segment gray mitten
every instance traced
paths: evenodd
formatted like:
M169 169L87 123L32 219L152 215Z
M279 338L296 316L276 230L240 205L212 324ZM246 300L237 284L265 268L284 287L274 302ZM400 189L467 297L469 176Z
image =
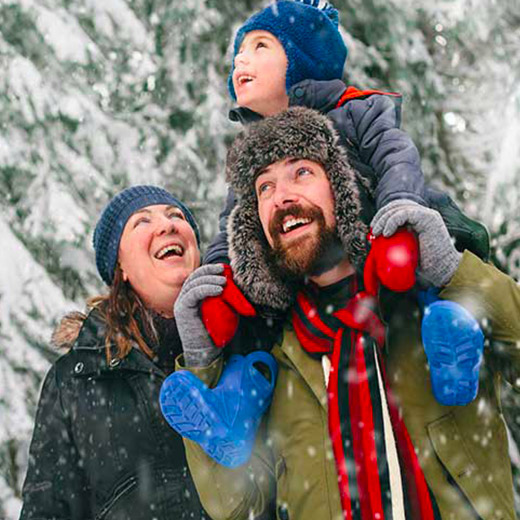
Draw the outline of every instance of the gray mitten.
M375 236L381 235L388 237L394 234L398 228L407 225L416 233L419 244L419 275L436 287L443 287L450 281L458 267L462 255L456 249L440 214L436 211L406 199L400 199L391 202L380 209L372 221L372 231Z
M215 358L221 353L220 349L216 348L210 338L202 322L200 311L200 304L205 298L222 294L226 280L225 276L220 276L223 272L224 268L222 264L209 264L196 269L186 280L174 305L174 314L183 348L186 367L204 367L210 365Z

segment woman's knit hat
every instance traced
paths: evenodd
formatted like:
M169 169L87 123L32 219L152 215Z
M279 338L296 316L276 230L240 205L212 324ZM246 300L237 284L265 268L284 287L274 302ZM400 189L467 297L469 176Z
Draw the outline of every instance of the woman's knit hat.
M286 74L286 86L287 92L295 84L305 79L324 80L341 79L347 54L347 48L338 30L339 16L338 11L329 4L322 8L318 8L319 0L279 0L249 18L240 28L235 36L233 57L231 70L228 80L228 89L232 99L236 101L236 94L233 86L232 77L235 66L234 61L246 34L255 30L264 30L274 35L281 43L286 53L288 64Z
M227 177L237 197L237 204L231 214L228 223L229 254L235 279L252 303L278 310L285 310L290 307L295 296L294 289L287 280L281 278L273 267L270 255L270 247L265 237L258 213L258 203L255 191L255 180L265 167L285 159L307 159L321 164L330 182L333 193L337 232L350 262L357 267L363 263L366 253L366 227L360 219L361 204L355 174L348 162L345 152L338 142L338 136L330 120L316 111L302 107L294 107L275 116L266 118L250 125L236 138L228 153L227 166Z
M114 274L118 256L120 240L126 223L133 213L147 206L167 204L179 208L194 231L198 242L200 245L200 237L197 224L190 210L179 200L167 191L157 186L142 185L130 187L122 191L113 198L105 208L95 228L93 239L98 272L107 285L112 284Z

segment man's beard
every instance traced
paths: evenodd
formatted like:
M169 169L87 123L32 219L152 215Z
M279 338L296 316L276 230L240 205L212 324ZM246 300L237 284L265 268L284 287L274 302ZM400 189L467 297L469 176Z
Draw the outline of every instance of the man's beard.
M337 233L336 226L327 226L322 210L316 206L305 208L298 205L293 205L276 212L269 226L269 230L274 243L270 251L270 257L282 278L299 279L309 276L317 276L331 269L345 258L346 254ZM288 214L297 218L310 218L312 222L317 224L317 229L303 235L285 244L281 237L282 221Z

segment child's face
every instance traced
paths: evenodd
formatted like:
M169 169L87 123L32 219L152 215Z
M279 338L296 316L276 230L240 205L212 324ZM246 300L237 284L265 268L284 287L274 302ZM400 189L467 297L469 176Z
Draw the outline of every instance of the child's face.
M267 31L261 30L257 30L247 33L235 58L235 68L232 78L237 100L239 106L248 108L264 116L274 115L288 108L288 98L286 90L286 81L287 59L283 46L277 38Z

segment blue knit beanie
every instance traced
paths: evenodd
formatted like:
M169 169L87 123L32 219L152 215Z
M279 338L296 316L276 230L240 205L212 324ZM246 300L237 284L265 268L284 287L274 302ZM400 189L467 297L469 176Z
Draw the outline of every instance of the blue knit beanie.
M322 80L341 79L347 54L347 48L338 30L339 16L338 11L328 3L322 8L318 8L319 0L279 0L249 18L237 32L234 43L234 49L231 72L228 78L228 89L232 99L236 101L236 94L233 86L232 77L234 69L234 60L247 33L256 30L265 30L274 35L281 43L287 56L288 64L286 75L286 88L287 92L295 84L306 79Z
M197 243L200 244L200 237L197 224L191 212L184 204L171 194L160 187L144 185L130 187L122 191L113 198L105 208L95 228L93 239L98 272L108 286L112 283L118 256L120 240L126 223L133 213L147 206L167 204L178 207L182 212L193 229L197 239Z

